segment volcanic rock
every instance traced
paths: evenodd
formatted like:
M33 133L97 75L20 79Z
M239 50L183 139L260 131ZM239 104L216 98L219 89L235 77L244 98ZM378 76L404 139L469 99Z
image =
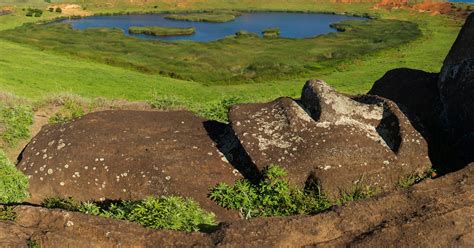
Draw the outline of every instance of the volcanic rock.
M0 221L0 245L7 247L23 247L29 239L34 240L43 247L179 247L297 247L309 246L326 247L344 247L348 246L365 247L474 247L474 163L461 170L433 180L427 180L408 189L396 191L379 197L350 203L345 206L335 208L328 212L313 216L304 216L261 218L247 221L239 221L221 225L217 231L209 234L151 230L129 222L85 215L85 214L27 206L19 206L14 209L18 216L15 222Z
M368 186L384 190L392 189L402 177L424 173L431 165L427 155L427 145L422 136L413 128L408 120L393 102L373 96L361 97L355 100L338 93L321 81L308 81L303 90L301 101L297 101L290 98L281 98L267 104L245 104L234 106L230 112L231 125L242 145L257 168L261 171L271 164L278 164L287 169L290 182L302 187L309 181L317 183L322 190L332 196L337 196L343 191L348 192L361 185Z
M30 183L31 203L39 203L47 197L70 197L82 201L94 201L128 199L142 199L149 196L174 195L190 197L200 203L202 207L213 212L222 220L235 219L237 215L215 205L207 196L210 188L221 182L231 184L241 176L217 148L212 136L216 136L215 132L220 132L221 127L206 121L189 112L182 111L172 112L137 111L104 111L86 115L69 123L45 126L24 150L18 168L29 177Z
M444 109L444 113L448 127L455 130L458 135L470 136L474 134L474 114L472 114L472 107L474 104L474 99L473 95L474 89L474 14L471 14L468 18L444 62L439 79L438 84L441 99Z
M452 171L461 168L467 164L474 161L474 155L472 148L474 145L474 115L472 109L474 105L474 14L471 14L468 18L454 44L444 62L438 81L438 85L442 107L442 124L445 130L445 136L449 138L447 144L453 151L451 157L450 170Z
M474 243L474 163L462 170L434 180L428 180L412 187L408 190L398 191L373 199L350 203L346 206L337 208L332 211L314 216L306 216L279 218L265 218L248 221L238 221L223 227L213 235L219 246L228 247L237 247L243 242L249 247L286 247L290 246L345 247L349 246L362 247L472 247Z
M367 94L372 95L376 95L390 100L396 103L397 105L411 121L415 128L426 137L430 134L438 133L440 129L439 125L440 119L441 103L437 86L438 74L425 72L420 70L416 70L404 68L401 68L388 71L381 79L376 81L371 89Z

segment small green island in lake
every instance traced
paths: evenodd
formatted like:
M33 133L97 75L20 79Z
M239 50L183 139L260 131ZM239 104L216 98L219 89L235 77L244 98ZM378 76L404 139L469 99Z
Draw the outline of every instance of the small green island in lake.
M278 28L268 28L270 29L266 29L262 31L262 34L264 38L278 38L280 35L280 29Z
M187 35L191 35L195 33L195 28L191 27L187 28L165 27L155 26L141 27L137 26L133 26L128 29L130 34L142 34L156 36L174 36L181 35L183 36Z
M240 13L236 12L205 12L201 13L181 14L173 14L165 16L166 19L183 21L198 22L210 22L221 23L234 21L236 17L240 16Z

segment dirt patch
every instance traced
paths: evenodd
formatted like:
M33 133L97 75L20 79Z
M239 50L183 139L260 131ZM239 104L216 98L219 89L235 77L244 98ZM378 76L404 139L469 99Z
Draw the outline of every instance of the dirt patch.
M66 16L88 16L92 14L88 11L84 10L82 6L75 4L58 4L56 5L52 5L48 6L48 10L50 8L54 8L55 10L58 8L60 8L62 12L61 11L61 15Z
M2 7L4 8L0 8L0 16L5 15L11 14L14 13L14 9L11 7Z
M403 9L416 10L414 11L431 13L431 15L437 15L441 14L454 16L460 18L466 18L473 11L469 9L460 8L456 7L454 3L433 1L431 0L426 0L422 3L414 4L407 0L384 0L374 5L374 9L382 8L390 10Z

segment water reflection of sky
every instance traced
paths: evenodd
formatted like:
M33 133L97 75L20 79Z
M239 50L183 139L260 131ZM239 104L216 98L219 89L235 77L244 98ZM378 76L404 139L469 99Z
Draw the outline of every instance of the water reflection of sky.
M101 16L94 16L76 20L67 20L63 22L72 23L74 29L80 29L104 27L109 28L119 28L123 30L126 35L149 39L208 41L217 40L236 33L238 31L244 30L260 34L264 29L277 27L280 28L282 37L293 38L305 38L336 31L328 26L329 24L346 20L359 20L365 18L338 15L307 13L262 12L259 13L245 13L231 22L221 23L193 22L170 20L164 18L165 14L141 15ZM130 26L152 26L175 27L194 27L196 31L195 35L187 36L157 37L142 35L131 35L127 33Z

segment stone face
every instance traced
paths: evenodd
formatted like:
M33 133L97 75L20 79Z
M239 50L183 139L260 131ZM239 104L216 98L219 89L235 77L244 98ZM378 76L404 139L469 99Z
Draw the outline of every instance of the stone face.
M24 150L18 168L30 178L31 203L39 203L47 197L61 196L69 196L82 201L94 200L141 199L149 196L176 195L193 198L204 208L214 212L222 220L237 218L237 215L219 207L207 198L208 190L220 182L231 184L241 176L220 152L211 136L217 136L213 132L220 132L220 126L216 126L188 112L115 111L105 111L90 114L66 124L45 126Z
M401 177L422 173L430 167L430 162L427 156L427 146L425 141L394 103L380 98L368 96L354 100L336 92L322 81L308 81L304 87L302 97L299 102L289 98L281 98L267 104L246 104L234 106L230 112L231 126L255 165L260 171L271 164L278 164L287 169L290 182L302 187L308 180L316 181L321 189L332 196L336 196L342 191L351 191L357 185L371 186L385 190L393 188Z
M474 99L473 95L474 89L474 14L471 14L468 18L444 62L439 79L438 84L441 99L444 109L445 120L447 127L454 130L457 135L464 135L468 136L474 134L474 116L472 113L472 107L474 104Z

